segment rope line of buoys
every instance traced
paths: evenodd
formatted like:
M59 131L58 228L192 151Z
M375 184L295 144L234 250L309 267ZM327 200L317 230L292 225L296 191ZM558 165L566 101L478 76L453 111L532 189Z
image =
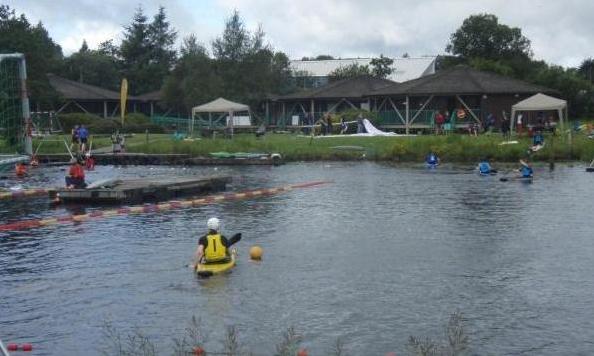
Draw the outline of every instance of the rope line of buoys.
M14 200L26 198L30 197L48 195L50 190L51 189L39 188L33 189L26 189L10 191L4 191L0 192L0 200Z
M87 214L69 215L33 220L23 220L4 224L0 224L0 231L16 231L61 224L81 222L119 216L154 213L213 204L224 201L230 201L269 196L287 192L292 190L312 187L329 183L326 181L316 181L273 188L269 188L246 191L235 193L226 193L199 198L195 199L172 201L156 204L149 204L138 206L133 206L104 210L96 210Z

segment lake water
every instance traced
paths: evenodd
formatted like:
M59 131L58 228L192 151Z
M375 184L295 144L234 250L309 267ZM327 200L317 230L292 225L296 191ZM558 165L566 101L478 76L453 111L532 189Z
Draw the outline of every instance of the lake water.
M580 166L558 165L556 170L536 166L534 183L500 182L497 177L479 177L465 167L441 167L433 172L420 166L395 166L371 163L321 163L290 164L278 167L183 168L179 167L99 167L88 175L89 180L118 176L206 173L226 173L236 177L229 189L234 191L316 180L333 180L332 184L269 197L161 213L125 217L0 234L0 338L5 342L32 342L38 355L97 355L105 344L103 324L108 320L125 335L139 329L151 337L163 354L171 354L172 338L181 336L193 315L200 318L208 340L206 350L220 351L226 325L236 325L242 345L257 355L271 355L284 330L294 325L312 355L328 354L339 336L350 355L382 355L391 351L403 354L409 335L442 339L449 314L462 311L473 354L488 355L585 355L594 353L594 175ZM230 274L201 281L185 265L189 262L208 217L220 216L225 234L243 232L238 265ZM0 203L1 222L84 211L84 207L50 208L45 199ZM35 170L30 182L3 180L4 187L18 185L53 186L62 184L64 172L57 167ZM259 263L249 261L247 250L256 243L264 248L264 260Z

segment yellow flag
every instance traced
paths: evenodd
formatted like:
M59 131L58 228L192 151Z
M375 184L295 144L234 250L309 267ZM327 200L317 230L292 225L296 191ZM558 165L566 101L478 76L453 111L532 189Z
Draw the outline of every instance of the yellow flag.
M125 77L122 81L121 85L120 98L120 105L121 119L122 127L124 124L124 119L126 110L126 106L128 90L128 83L126 78Z

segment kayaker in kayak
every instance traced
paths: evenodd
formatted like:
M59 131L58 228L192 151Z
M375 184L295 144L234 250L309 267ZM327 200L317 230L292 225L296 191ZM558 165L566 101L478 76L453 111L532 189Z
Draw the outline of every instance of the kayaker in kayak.
M426 157L425 161L427 165L431 166L435 166L439 165L440 160L438 156L434 152L430 152Z
M532 178L533 176L533 170L530 165L526 161L522 160L518 161L520 162L521 166L519 170L521 172L522 176L522 178Z
M68 174L65 178L66 186L67 189L84 189L87 185L85 181L85 175L84 170L82 164L82 158L72 158L71 162L71 166Z
M488 161L487 158L485 158L479 163L478 167L479 173L482 175L488 175L492 173L497 173L495 172L497 171L493 170Z
M214 216L207 221L207 225L208 233L200 238L198 244L194 259L193 266L195 266L200 263L222 263L228 261L230 257L228 251L229 247L240 240L241 234L234 235L232 239L228 240L227 238L219 233L220 229L220 220Z

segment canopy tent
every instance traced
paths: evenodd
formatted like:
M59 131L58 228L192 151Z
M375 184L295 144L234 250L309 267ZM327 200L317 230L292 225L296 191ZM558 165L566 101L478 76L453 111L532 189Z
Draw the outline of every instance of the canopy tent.
M192 110L192 116L191 129L193 132L194 123L194 119L196 114L204 113L208 113L209 117L209 127L212 127L212 113L224 113L217 120L223 117L228 113L229 116L227 125L229 126L231 135L233 134L234 117L234 113L239 112L246 112L250 113L250 109L248 105L243 104L230 101L223 98L218 98L208 103L198 106L194 107Z
M512 110L510 124L511 131L513 131L515 120L515 116L516 112L527 111L557 111L559 116L560 123L562 126L564 121L567 117L567 101L542 94L541 92L535 95L519 102L512 106Z

